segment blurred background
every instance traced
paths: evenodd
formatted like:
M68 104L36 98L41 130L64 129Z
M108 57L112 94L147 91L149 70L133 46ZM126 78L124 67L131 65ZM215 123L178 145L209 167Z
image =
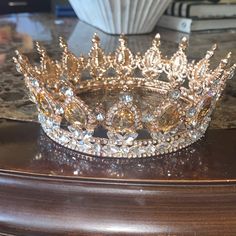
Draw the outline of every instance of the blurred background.
M57 17L77 17L81 20L100 29L106 33L115 34L125 33L126 34L139 34L151 32L157 24L157 26L187 33L194 31L208 30L231 29L236 27L236 0L154 0L39 0L0 0L0 14L4 14L26 12L30 13L39 12L51 12Z

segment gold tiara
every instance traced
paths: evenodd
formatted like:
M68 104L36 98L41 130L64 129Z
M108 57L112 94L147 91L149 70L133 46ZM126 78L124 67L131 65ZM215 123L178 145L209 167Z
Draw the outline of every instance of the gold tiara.
M226 84L226 80L233 77L236 64L229 66L230 53L221 61L216 69L209 69L209 62L216 48L216 44L207 52L204 58L197 62L188 62L185 52L188 43L186 38L182 39L176 53L169 59L163 56L159 48L160 44L160 34L156 35L151 46L143 56L139 52L135 55L127 48L126 38L122 34L119 39L119 45L115 52L106 55L100 45L100 38L95 34L92 40L92 47L87 57L82 56L77 57L70 51L64 40L60 37L60 45L63 51L61 62L52 60L47 54L45 49L37 43L37 49L41 57L41 65L37 67L31 65L27 57L16 51L17 56L14 60L18 71L24 75L30 98L36 105L39 113L38 118L44 131L51 139L65 147L79 152L83 155L92 155L106 157L122 157L127 158L146 157L173 152L188 146L195 142L203 136L209 124L211 114Z

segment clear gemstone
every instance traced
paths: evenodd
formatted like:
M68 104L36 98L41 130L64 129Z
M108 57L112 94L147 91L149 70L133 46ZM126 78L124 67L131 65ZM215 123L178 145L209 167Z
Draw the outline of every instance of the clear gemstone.
M169 143L159 143L161 144L157 145L157 149L159 153L163 153L167 151L170 145Z
M148 154L151 155L155 155L156 147L153 145L151 144L147 146L146 149Z
M98 113L100 114L97 114L96 119L99 121L103 121L105 118L103 114L102 113Z
M195 140L199 139L201 135L199 132L195 131L194 131L190 134L192 139Z
M103 149L104 152L105 150L105 154L109 156L110 155L114 154L119 153L120 149L119 147L112 145L106 145Z
M92 150L92 145L90 143L86 142L85 142L82 140L78 142L78 146L80 151L83 152L88 152Z
M83 131L83 140L86 141L90 141L91 138L93 134L93 132Z
M48 119L47 118L45 125L46 123L47 128L51 128L53 125L53 124L52 120Z
M191 125L194 127L198 125L196 124L198 124L196 120L192 120L191 123Z
M199 77L201 78L205 75L207 68L206 64L202 64L202 65L199 70Z
M123 136L121 134L117 133L114 133L109 131L108 130L107 135L110 141L115 143L121 141L123 141Z
M152 67L156 66L154 67L159 66L161 58L160 55L160 53L154 50L151 51L147 54L145 56L144 60L145 60L144 62L146 66L147 67L154 68Z
M56 114L60 115L64 113L64 109L59 105L57 104L55 108L55 114Z
M94 143L93 148L95 155L100 155L101 153L101 145L97 144L95 144Z
M193 107L191 107L187 112L187 116L189 117L193 117L196 113L196 109Z
M146 147L141 146L143 147L132 146L131 148L130 146L129 153L130 154L132 154L136 156L140 156L145 153L146 153L146 148L145 150Z
M29 78L31 85L35 88L39 88L39 84L38 80L37 80L34 78Z
M148 113L149 114L145 114L142 118L142 121L146 123L150 122L154 120L154 116L152 114Z
M74 148L78 145L77 144L76 140L71 139L73 140L70 142L70 143L73 148Z
M232 79L234 76L235 71L233 70L232 70L228 77L228 79Z
M164 135L160 132L156 132L158 133L151 133L151 137L155 140L164 140Z
M74 94L72 89L67 87L62 87L60 90L61 93L68 97L73 97Z
M208 128L208 123L203 123L200 127L200 128L203 132L207 130L206 129Z
M178 148L179 144L179 141L177 140L175 141L173 141L171 145L172 147L177 148Z
M81 130L75 129L74 127L70 126L68 126L69 131L75 136L73 137L79 138L77 139L82 139L84 135L83 136L83 131Z
M133 96L130 94L123 94L120 96L120 100L124 102L124 103L128 103L133 101Z
M46 122L46 119L44 115L40 113L38 115L38 121L43 124Z
M179 71L181 67L182 62L180 57L179 56L175 58L172 69L175 71Z
M66 144L69 143L70 139L69 141L69 138L63 135L62 134L59 138L59 140L62 144Z
M138 133L132 133L130 134L126 134L123 138L124 140L124 144L130 146L132 145L134 140L138 137Z
M131 133L125 134L123 137L122 135L117 133L113 133L109 131L108 132L107 134L109 139L110 140L114 143L120 145L126 145L130 146L132 145L134 140L137 138L138 134L136 133Z
M127 157L130 151L130 148L128 147L121 147L119 152L121 155L121 157Z
M170 97L175 100L179 98L181 93L180 92L179 90L174 90L170 92Z
M184 68L185 62L185 58L183 54L175 56L175 58L173 58L172 71L175 73L180 73Z
M17 62L16 67L17 72L22 73L21 67L20 64L18 64Z

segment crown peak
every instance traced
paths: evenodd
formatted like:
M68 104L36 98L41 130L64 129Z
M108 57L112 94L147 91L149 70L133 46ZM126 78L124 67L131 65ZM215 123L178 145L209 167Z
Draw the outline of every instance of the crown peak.
M92 42L98 44L100 42L100 38L99 37L95 32L92 39Z
M210 59L214 54L216 49L217 49L217 44L213 44L210 50L208 50L205 57L206 59Z
M223 67L227 66L229 63L229 59L230 61L231 55L233 53L229 52L224 59L221 60L221 63L223 63Z
M66 42L63 37L59 37L59 43L60 47L64 49L65 50L69 49L68 48L68 46Z
M180 49L185 50L186 49L188 45L188 41L187 37L182 37L180 44L179 42L179 47Z
M217 49L217 44L213 44L211 50L214 51Z
M38 41L34 44L36 44L37 51L43 56L47 55L46 54L46 50Z
M121 34L119 38L119 41L121 45L126 45L127 41L127 39L125 35L123 34Z
M228 59L230 59L232 54L232 52L228 52L228 53L226 57Z
M159 33L158 32L155 36L155 39L160 39L161 37Z
M160 34L158 34L160 33L156 34L153 40L152 44L154 47L158 47L160 44Z

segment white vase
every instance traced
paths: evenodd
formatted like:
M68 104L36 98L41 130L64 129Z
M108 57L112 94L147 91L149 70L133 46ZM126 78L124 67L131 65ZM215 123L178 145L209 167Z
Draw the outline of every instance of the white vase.
M156 24L159 18L164 12L171 0L69 0L71 4L79 19L100 29L110 34L139 34L148 33L152 31Z

